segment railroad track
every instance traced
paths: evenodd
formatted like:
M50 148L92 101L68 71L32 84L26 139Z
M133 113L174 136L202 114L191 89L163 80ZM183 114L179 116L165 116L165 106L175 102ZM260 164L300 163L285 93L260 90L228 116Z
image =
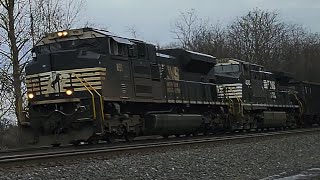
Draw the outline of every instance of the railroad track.
M19 154L13 155L4 155L0 156L0 167L6 167L10 165L20 165L25 163L41 161L42 160L54 159L57 160L60 158L73 157L77 157L103 154L115 152L118 153L118 152L140 150L154 148L159 148L173 146L190 145L194 144L209 143L230 141L237 140L241 140L266 137L286 135L292 135L306 133L315 132L320 131L320 128L314 128L310 129L303 129L284 131L267 132L250 134L232 135L228 135L216 137L200 136L194 138L184 139L183 138L163 141L147 143L138 143L119 145L106 146L106 145L98 147L89 147L89 146L71 150L55 149L55 151L41 152L36 152L32 153L32 151L27 152L23 153L19 151Z
M0 150L0 157L11 155L11 154L14 155L21 153L31 152L38 151L46 151L51 150L55 148L57 149L60 147L45 146L42 146L38 147L34 147L22 148L10 149Z

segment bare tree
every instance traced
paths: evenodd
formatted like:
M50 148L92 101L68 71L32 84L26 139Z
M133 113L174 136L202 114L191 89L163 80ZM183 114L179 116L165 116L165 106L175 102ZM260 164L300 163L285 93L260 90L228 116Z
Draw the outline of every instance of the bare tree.
M251 62L263 65L270 70L278 70L291 72L295 77L301 80L316 81L320 82L320 78L318 78L318 70L320 67L320 63L318 59L320 58L320 38L319 34L312 34L300 25L286 23L279 20L279 14L275 12L265 11L266 10L255 9L238 19L228 27L228 43L232 56L238 58Z
M232 57L263 65L270 70L278 70L291 72L297 78L302 80L315 81L320 82L320 78L317 74L320 67L320 35L312 33L307 30L300 25L292 24L281 21L277 12L258 9L255 9L240 17L224 29L220 24L211 25L208 20L205 21L197 16L195 9L181 14L172 27L172 31L175 35L176 42L171 43L166 47L181 47L187 49L214 55L218 57Z
M257 63L269 67L274 68L273 64L277 64L283 60L279 58L282 50L278 47L282 44L281 43L286 36L285 24L278 20L278 13L256 9L251 11L244 16L240 17L233 23L228 27L228 33L229 45L233 55L234 55L238 58L246 60L253 63Z
M81 20L80 16L83 12L85 7L86 1L84 0L34 0L30 5L30 14L32 18L31 21L33 23L31 28L35 30L33 33L36 39L38 39L44 35L44 33L57 31L71 28L78 24Z
M220 24L215 24L217 25L211 26L207 29L202 31L196 35L195 36L193 42L193 49L196 51L202 52L204 53L211 54L217 57L224 57L228 56L228 52L226 38L227 40L226 31L222 27Z
M20 125L23 121L23 110L25 88L23 84L24 74L24 68L26 64L30 59L30 51L35 42L46 32L55 31L72 27L80 20L79 15L82 11L85 4L85 0L66 0L62 1L54 0L36 0L31 2L30 0L0 0L0 37L1 41L0 46L0 56L1 60L0 65L0 91L0 96L5 97L11 93L14 97L14 104L15 114ZM5 113L11 109L10 100L6 106L8 109L0 109L0 112Z
M179 42L174 44L186 49L197 51L210 54L214 54L216 56L221 57L227 55L225 50L226 46L225 37L226 34L224 29L222 28L220 24L212 25L210 24L208 19L204 20L198 17L195 10L193 9L185 13L181 13L178 19L173 23L171 32L175 34L175 39Z
M26 56L27 52L23 52L23 51L29 40L28 32L29 22L25 18L26 12L23 7L27 5L27 2L23 0L4 0L0 2L2 6L0 12L0 33L2 37L5 41L2 45L3 48L0 52L3 58L8 59L12 68L7 72L9 73L7 77L12 84L15 101L15 113L19 123L23 122L23 116L22 112L23 108L22 106L23 102L23 94L21 89L22 81L21 77L23 66L23 62Z
M126 31L131 34L132 38L136 39L137 37L138 39L138 31L136 27L134 26L127 26L126 28L128 29Z
M11 66L3 63L0 63L0 97L1 101L0 106L0 119L3 119L10 111L10 113L14 112L14 95L12 92L13 87L12 89L11 77L8 77L8 72Z
M200 18L197 15L194 9L184 13L182 12L179 17L174 23L172 26L172 28L171 32L175 34L175 39L178 40L182 48L184 48L192 50L195 37L199 36L199 35L207 30L208 25L208 21L204 21Z
M297 75L300 79L315 82L320 82L320 78L318 74L319 74L320 64L319 60L320 58L320 38L319 34L313 34L311 33L307 35L307 36L302 42L302 51L299 55L298 58L295 58L293 64L297 64L291 68L291 72L297 72Z

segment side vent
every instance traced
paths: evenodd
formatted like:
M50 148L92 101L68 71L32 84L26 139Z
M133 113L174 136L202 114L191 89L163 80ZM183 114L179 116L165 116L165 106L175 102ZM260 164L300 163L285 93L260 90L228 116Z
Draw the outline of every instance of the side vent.
M152 92L152 83L151 79L141 78L135 78L135 93L137 97L147 98L151 98L153 97Z
M150 86L140 85L136 85L136 93L151 94L152 92L152 87Z
M126 84L123 84L122 82L121 87L122 94L127 94L127 89Z
M150 73L150 68L145 66L136 66L138 65L134 66L134 72L135 74L148 75L149 77Z

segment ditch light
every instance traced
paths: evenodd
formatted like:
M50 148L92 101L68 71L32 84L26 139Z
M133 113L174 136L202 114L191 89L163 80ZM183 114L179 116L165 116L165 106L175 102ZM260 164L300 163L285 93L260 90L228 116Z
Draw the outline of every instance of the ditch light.
M68 36L68 32L66 31L62 31L57 33L58 37L64 37Z

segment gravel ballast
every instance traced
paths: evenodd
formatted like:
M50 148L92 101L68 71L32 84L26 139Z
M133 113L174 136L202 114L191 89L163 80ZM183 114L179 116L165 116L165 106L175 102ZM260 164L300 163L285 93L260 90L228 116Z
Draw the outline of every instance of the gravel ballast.
M0 169L0 179L260 179L270 177L277 174L277 178L291 175L312 168L320 168L320 133L316 132L309 134L277 137L262 139L253 139L249 141L239 142L232 141L224 143L214 143L147 150L139 151L141 152L122 153L91 158L84 158L76 160L67 160L59 162L49 162L27 166L13 167Z

